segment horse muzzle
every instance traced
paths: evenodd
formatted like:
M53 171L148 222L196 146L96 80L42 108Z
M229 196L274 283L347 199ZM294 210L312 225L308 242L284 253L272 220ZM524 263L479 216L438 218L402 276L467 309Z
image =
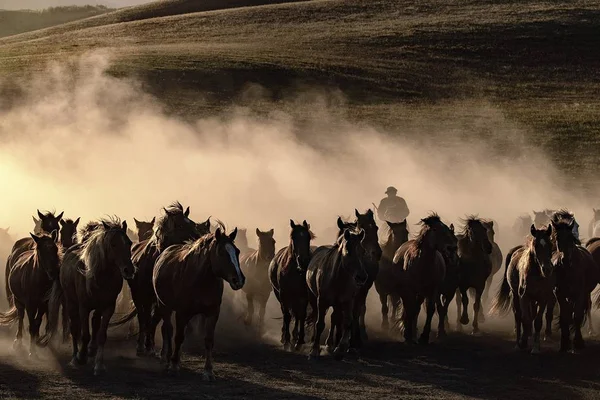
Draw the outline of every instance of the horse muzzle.
M245 283L245 278L240 279L236 278L235 279L231 279L229 282L231 289L235 291L242 289Z

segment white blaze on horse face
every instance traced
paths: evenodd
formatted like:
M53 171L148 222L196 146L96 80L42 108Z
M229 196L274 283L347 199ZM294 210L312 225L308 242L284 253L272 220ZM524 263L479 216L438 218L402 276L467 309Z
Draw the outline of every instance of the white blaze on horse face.
M546 241L544 239L540 239L540 244L541 246L545 246L546 245Z
M235 268L238 275L238 279L242 282L242 273L237 259L235 250L233 246L231 244L227 243L225 246L225 248L231 260L231 261Z

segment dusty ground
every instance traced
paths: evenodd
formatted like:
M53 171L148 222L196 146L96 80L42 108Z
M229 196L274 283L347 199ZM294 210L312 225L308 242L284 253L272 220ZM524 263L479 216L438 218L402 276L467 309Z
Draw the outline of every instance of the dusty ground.
M4 340L0 357L0 398L145 398L179 399L190 398L320 398L337 399L360 398L470 398L585 399L598 397L600 388L597 377L600 369L597 359L600 349L598 342L588 340L588 347L581 355L558 354L556 343L544 343L542 354L537 356L515 351L507 328L508 321L501 323L492 321L484 324L487 333L477 337L462 333L454 333L446 341L428 346L408 346L375 334L359 359L353 357L339 363L326 355L319 361L309 361L303 354L285 353L277 345L252 340L242 328L237 330L240 337L236 340L236 330L220 331L221 342L217 339L216 366L217 382L207 384L201 380L203 362L200 356L188 349L181 374L177 377L167 376L157 360L135 358L133 342L111 341L107 353L107 374L103 377L93 377L91 365L77 370L67 366L69 352L65 347L56 363L47 353L44 361L36 362L17 357L10 349L9 337Z

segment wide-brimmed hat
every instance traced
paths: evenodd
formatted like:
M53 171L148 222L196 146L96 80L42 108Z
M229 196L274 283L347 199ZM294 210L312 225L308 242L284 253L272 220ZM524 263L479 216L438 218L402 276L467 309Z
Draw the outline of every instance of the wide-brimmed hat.
M391 187L388 187L385 193L386 194L393 193L397 193L397 189L395 187L389 186Z

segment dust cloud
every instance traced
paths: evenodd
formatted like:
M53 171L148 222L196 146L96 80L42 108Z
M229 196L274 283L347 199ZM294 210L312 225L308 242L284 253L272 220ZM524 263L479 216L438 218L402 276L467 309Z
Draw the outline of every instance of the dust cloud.
M387 185L396 186L411 208L411 233L418 229L413 225L429 211L437 211L445 221L456 223L468 213L498 220L504 250L514 242L509 230L516 216L533 209L567 207L581 215L582 232L593 204L576 189L562 190L564 178L540 151L528 144L524 133L487 102L471 103L455 110L475 116L470 124L452 123L452 119L437 119L437 113L421 115L395 130L384 131L339 116L352 113L339 98L340 94L305 93L282 102L293 108L309 110L302 124L279 103L267 104L256 87L243 97L244 103L191 123L167 115L159 100L142 91L140 84L132 80L115 78L105 73L111 64L110 54L97 52L60 64L50 64L46 71L19 82L25 97L0 113L0 184L3 188L0 227L11 226L14 237L26 235L34 227L30 217L38 209L56 209L71 218L81 217L83 221L114 213L132 224L133 218L149 220L160 212L161 207L177 199L190 208L194 219L201 222L211 215L225 221L229 227L248 227L250 245L255 243L254 228L275 229L278 246L286 245L290 218L309 221L319 238L318 243L332 242L337 215L352 216L354 209L365 210L380 200ZM256 100L272 111L259 115L246 105ZM269 309L272 316L279 316L271 298ZM370 315L378 321L378 307L371 308ZM407 111L399 105L395 112Z

